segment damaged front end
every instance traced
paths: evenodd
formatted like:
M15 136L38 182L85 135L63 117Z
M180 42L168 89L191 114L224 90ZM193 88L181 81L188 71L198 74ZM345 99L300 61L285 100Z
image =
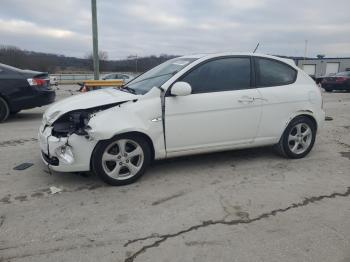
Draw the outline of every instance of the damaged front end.
M80 109L68 112L64 114L54 121L52 125L52 135L59 138L63 137L67 137L74 134L81 136L89 136L87 131L91 128L88 125L88 123L93 116L97 113L104 110L117 106L126 102L119 102L95 107L86 109Z
M39 142L41 147L43 160L54 170L64 172L89 171L90 167L90 160L92 152L97 142L89 134L90 126L88 125L91 118L92 118L99 112L119 105L125 102L120 102L84 109L79 109L68 112L58 117L51 123L44 117L44 121L39 133Z

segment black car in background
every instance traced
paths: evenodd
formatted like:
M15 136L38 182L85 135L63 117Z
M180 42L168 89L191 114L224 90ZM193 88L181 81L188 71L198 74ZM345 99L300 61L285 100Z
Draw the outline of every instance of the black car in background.
M52 103L55 99L55 91L50 88L50 81L48 73L27 70L23 70L0 63L0 122L6 120L10 114L15 114L24 109L28 109L38 107Z
M331 92L334 90L345 90L349 92L350 92L350 71L346 71L348 72L341 72L336 74L332 76L328 76L323 79L321 83L323 89L324 88L326 92Z

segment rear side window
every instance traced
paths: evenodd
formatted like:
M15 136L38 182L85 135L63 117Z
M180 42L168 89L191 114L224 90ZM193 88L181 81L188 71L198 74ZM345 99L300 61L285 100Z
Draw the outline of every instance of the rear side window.
M250 58L246 57L235 57L231 58L222 58L215 60L209 61L204 64L200 65L192 71L186 75L180 80L188 83L191 85L193 94L199 93L203 93L244 89L250 88L251 84L251 75Z
M282 62L270 59L258 58L256 59L257 75L257 86L260 87L278 86L283 85L287 85L295 82L297 74L297 71L288 65Z
M13 71L11 67L6 68L8 67L1 67L0 65L0 78L3 79L8 79L17 78L19 77L19 73L16 71L18 69L14 68L15 69L17 69Z

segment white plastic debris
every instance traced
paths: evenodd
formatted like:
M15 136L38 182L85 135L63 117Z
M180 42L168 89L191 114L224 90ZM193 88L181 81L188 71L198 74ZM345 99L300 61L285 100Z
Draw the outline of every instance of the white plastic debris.
M50 188L51 194L54 194L62 192L62 189L54 186L51 186Z

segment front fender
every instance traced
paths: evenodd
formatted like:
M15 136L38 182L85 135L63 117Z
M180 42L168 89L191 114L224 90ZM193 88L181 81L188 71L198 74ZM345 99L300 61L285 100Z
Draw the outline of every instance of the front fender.
M132 132L138 132L147 135L151 140L153 144L156 159L164 158L165 154L164 137L162 121L154 121L161 116L161 107L160 96L147 99L128 102L112 108L96 113L90 120L88 124L90 128L88 132L92 139L99 141L102 140L110 139L116 135Z

